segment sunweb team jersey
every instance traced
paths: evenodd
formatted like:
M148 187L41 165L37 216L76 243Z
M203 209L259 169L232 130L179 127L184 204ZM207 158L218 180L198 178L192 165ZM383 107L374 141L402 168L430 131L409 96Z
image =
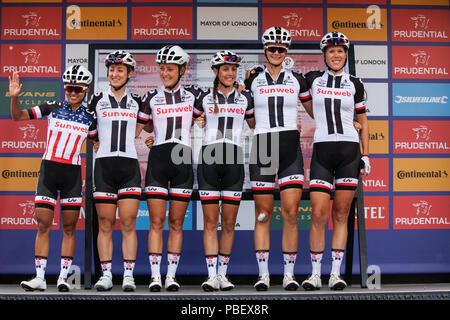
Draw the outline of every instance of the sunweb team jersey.
M153 122L153 128L155 136L154 146L169 142L180 143L189 146L191 145L190 138L190 132L192 123L192 119L200 115L198 112L194 114L194 105L202 90L195 86L187 86L181 85L174 92L161 87L148 92L143 99L143 106L144 112L149 114Z
M66 164L81 165L80 153L82 145L86 139L89 133L92 133L94 129L92 125L93 121L93 115L87 110L85 106L81 105L74 111L67 101L58 102L52 101L46 102L38 106L28 109L29 119L36 119L48 116L47 143L43 159Z
M360 79L343 72L336 75L328 71L314 71L308 72L305 76L310 87L312 98L314 115L316 127L314 137L314 142L347 141L359 143L359 136L353 124L355 112L358 114L365 113L366 109L364 97L364 86Z
M240 94L235 88L225 96L218 90L216 98L218 110L216 114L212 89L209 89L201 95L195 110L196 113L205 113L206 124L203 145L221 142L231 143L240 146L241 142L240 140L244 122L244 119L251 118L254 116L253 100L251 94L248 90L243 90Z
M286 69L282 69L278 75L277 79L273 79L266 68L262 72L252 75L245 81L247 89L251 91L254 99L255 129L255 134L284 131L289 130L297 130L297 119L298 97L302 103L311 100L308 84L302 74Z
M96 154L97 158L118 156L137 159L137 154L135 146L135 135L137 122L144 124L148 121L150 115L143 110L142 102L140 96L132 93L127 89L120 101L117 101L110 87L109 90L93 95L89 103L89 110L96 112L96 120L94 124L95 130L90 138L95 138L96 134L101 144Z

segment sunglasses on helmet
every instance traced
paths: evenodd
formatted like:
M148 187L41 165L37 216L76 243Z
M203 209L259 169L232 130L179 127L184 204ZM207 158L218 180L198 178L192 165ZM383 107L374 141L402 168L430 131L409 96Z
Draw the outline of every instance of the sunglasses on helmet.
M326 42L327 45L345 45L345 39L341 38L334 37L334 38L327 39Z
M72 85L65 85L64 87L66 92L70 93L73 92L77 93L77 94L87 90L88 87Z
M110 58L105 60L105 64L107 67L113 64L123 64L123 59L121 58Z
M269 52L274 53L278 51L280 53L284 53L288 50L287 49L286 47L278 46L266 46L266 48Z
M241 62L241 58L235 55L226 55L228 56L223 56L223 60L226 62L234 63L238 63Z

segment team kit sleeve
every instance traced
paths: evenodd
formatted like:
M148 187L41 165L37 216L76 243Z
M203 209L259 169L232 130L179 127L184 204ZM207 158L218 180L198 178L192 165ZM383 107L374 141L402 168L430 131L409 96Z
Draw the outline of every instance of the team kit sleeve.
M142 98L138 95L132 93L132 96L135 101L137 101L139 108L137 116L137 122L141 124L145 124L149 121L151 116L151 112L149 106L144 104L144 98Z
M142 99L142 106L141 104L142 112L147 115L148 115L148 121L152 119L151 108L151 101L153 97L157 95L157 93L158 93L156 89L154 89L147 92Z
M92 123L89 129L88 134L88 138L92 140L98 141L98 125L96 109L97 104L99 100L103 97L103 93L99 93L92 95L88 103L88 107L87 110L89 114L90 114L92 119Z
M366 113L366 109L365 92L364 86L360 78L355 78L357 77L350 76L350 79L353 83L355 87L355 92L354 99L356 114L359 114Z
M245 113L245 119L255 118L254 117L254 106L253 97L250 91L246 89L245 89L240 93L246 97L248 104L247 102L247 107Z
M300 86L299 94L299 98L302 103L309 101L312 99L310 91L310 86L305 77L302 73L293 72L294 77L296 78Z
M202 115L204 112L203 102L205 97L211 92L211 89L207 88L209 89L200 89L200 91L198 95L195 100L193 111L194 117L198 117Z
M193 117L196 118L200 117L204 112L203 103L204 98L210 93L210 89L203 89L196 86L190 86L188 91L189 91L194 94L195 98L193 109Z
M60 105L58 102L54 101L48 101L50 102L45 102L37 106L27 109L29 116L30 119L39 119L49 115L54 109Z

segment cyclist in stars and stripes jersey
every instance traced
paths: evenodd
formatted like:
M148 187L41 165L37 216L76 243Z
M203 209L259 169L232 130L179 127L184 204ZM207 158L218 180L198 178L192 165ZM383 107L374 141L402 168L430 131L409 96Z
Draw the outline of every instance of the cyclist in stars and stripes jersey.
M91 138L98 141L98 148L95 154L94 179L94 200L98 214L99 228L97 245L103 274L94 286L99 291L111 290L113 284L112 279L111 264L113 252L112 235L116 219L116 210L118 209L122 234L122 248L124 269L122 287L123 291L135 291L135 284L133 274L137 248L137 237L135 227L141 193L141 176L135 144L135 137L138 136L149 116L143 110L140 96L130 93L126 86L136 66L136 62L129 52L120 50L109 53L105 60L105 65L107 69L107 76L110 86L108 90L93 95L89 103L89 109L96 113L96 133Z
M11 111L12 119L16 121L42 118L47 117L48 123L46 148L40 168L35 197L35 215L38 225L38 229L35 242L35 259L36 277L29 281L21 281L21 285L26 291L41 290L46 290L45 272L49 251L49 235L54 216L54 210L57 204L58 190L60 191L61 220L63 235L61 250L61 271L57 283L58 291L69 291L70 287L67 282L67 278L75 250L75 231L82 202L82 186L80 150L89 133L92 132L93 115L84 107L83 102L92 80L92 74L84 67L77 64L66 69L62 77L66 94L66 100L46 102L29 109L20 109L18 98L22 88L18 73L14 73L9 79L9 92L11 99Z
M312 210L312 223L310 231L310 251L312 266L312 275L301 284L305 290L315 290L321 288L321 265L322 257L325 246L325 229L329 214L330 199L334 183L334 193L332 213L333 229L333 235L331 240L332 266L329 281L329 288L340 291L346 287L345 281L340 278L340 268L344 253L347 237L347 224L350 207L358 184L358 180L360 173L364 176L370 173L369 148L369 130L364 97L364 87L360 79L348 74L344 71L349 45L349 40L345 35L339 32L330 32L323 37L320 43L320 47L323 53L327 71L312 71L306 74L306 79L310 86L313 104L313 111L316 127L314 137L313 153L311 161L310 182L310 194ZM355 116L361 128L359 135L355 128L354 121Z

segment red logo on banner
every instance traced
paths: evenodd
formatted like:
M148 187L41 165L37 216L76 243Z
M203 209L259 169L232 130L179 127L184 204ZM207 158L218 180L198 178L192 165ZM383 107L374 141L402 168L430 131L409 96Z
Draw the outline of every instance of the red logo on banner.
M446 196L394 196L394 229L450 229L450 212L448 209L450 206L450 197Z
M392 46L393 78L429 79L431 78L438 79L450 79L449 73L450 71L450 61L448 58L448 47L418 46Z
M192 8L188 7L132 7L132 39L136 39L141 40L148 39L152 40L157 39L192 39Z
M379 158L371 158L370 160L372 169L371 173L363 179L364 192L389 192L389 159Z
M392 24L392 41L422 41L445 42L449 41L450 27L450 23L448 10L422 10L400 9L393 9L391 22Z
M8 195L6 196L0 196L0 200L2 204L2 209L0 213L0 229L37 229L37 222L34 216L34 195L26 196L14 196ZM55 214L51 229L59 229L59 214ZM59 203L54 211L59 213Z
M44 153L46 145L47 121L45 120L37 120L16 122L4 120L2 124L0 131L4 137L0 145L0 152L5 153Z
M61 39L61 8L45 7L2 7L2 40L54 40Z
M448 130L450 122L446 121L394 121L393 126L393 133L394 153L439 153L446 154L450 152L450 138L448 134Z
M1 44L1 69L0 76L7 77L13 72L19 72L21 76L30 77L59 77L61 74L61 45L57 44Z
M301 41L308 40L320 40L323 36L323 10L320 8L263 8L263 30L273 26L280 26L290 31L292 39Z

